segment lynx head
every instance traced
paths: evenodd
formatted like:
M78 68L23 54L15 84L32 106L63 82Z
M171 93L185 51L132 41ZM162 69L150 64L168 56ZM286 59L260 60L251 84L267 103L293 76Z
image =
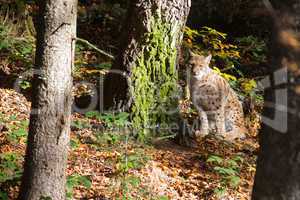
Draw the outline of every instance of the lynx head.
M192 74L194 75L198 75L202 71L209 68L210 61L212 56L210 54L207 56L199 55L192 53L191 54L191 58L190 56L189 64L192 68Z

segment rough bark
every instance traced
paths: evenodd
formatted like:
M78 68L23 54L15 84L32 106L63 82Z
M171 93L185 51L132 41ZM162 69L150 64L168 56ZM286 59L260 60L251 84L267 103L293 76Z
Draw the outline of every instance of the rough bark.
M299 89L300 79L299 75L300 57L299 23L300 11L300 0L288 0L286 1L275 1L271 2L275 9L269 9L272 13L274 21L273 39L270 45L271 55L270 81L270 85L265 92L265 106L263 116L265 117L263 121L269 123L263 125L261 130L260 141L261 149L258 158L257 169L252 198L254 200L295 200L300 198L300 125L299 121L300 101L300 94ZM280 101L287 97L287 105L281 105ZM288 70L285 74L283 70Z
M160 11L161 16L166 23L174 25L174 28L179 30L173 30L175 35L185 25L191 4L191 0L132 0L130 3L126 19L125 26L123 27L124 33L121 37L120 50L112 67L113 70L119 70L130 74L137 58L145 46L144 36L151 30L151 18L155 16ZM104 104L106 108L113 106L114 102L126 101L128 97L128 86L126 78L114 73L110 73L106 78L104 84ZM178 45L181 41L182 34L177 34L179 35L174 37L172 42Z
M38 200L42 199L65 200L65 185L66 181L65 172L67 161L67 155L69 143L69 134L71 107L72 100L71 96L72 82L71 74L73 65L74 53L74 45L76 34L76 22L77 0L46 0L44 1L39 1L39 13L37 33L37 43L34 80L33 87L32 110L30 118L29 134L24 167L24 173L22 179L21 190L19 195L19 199L24 200Z

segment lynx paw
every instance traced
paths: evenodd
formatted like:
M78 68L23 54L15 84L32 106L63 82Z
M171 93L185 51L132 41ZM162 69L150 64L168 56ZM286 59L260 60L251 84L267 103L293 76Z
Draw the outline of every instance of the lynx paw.
M195 131L195 136L198 137L203 137L207 135L208 135L208 131L198 130Z

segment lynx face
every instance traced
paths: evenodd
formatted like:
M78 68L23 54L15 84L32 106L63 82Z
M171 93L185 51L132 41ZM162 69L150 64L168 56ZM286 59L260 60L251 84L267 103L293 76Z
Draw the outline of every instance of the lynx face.
M211 60L211 55L207 56L207 57L200 55L192 55L190 59L189 64L192 68L192 75L196 76L200 76L206 74L208 72L210 60Z

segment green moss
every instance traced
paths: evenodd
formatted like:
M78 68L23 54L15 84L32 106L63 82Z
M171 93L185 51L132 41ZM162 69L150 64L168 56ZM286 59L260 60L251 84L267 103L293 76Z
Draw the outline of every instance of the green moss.
M177 109L177 100L179 88L177 84L178 76L176 66L177 49L176 47L179 31L179 27L163 22L160 18L152 18L151 23L151 30L145 36L145 44L140 54L137 59L132 71L130 89L134 101L133 104L131 117L134 129L137 129L140 136L145 136L149 131L148 127L153 127L162 124L169 123L173 117L169 112Z

